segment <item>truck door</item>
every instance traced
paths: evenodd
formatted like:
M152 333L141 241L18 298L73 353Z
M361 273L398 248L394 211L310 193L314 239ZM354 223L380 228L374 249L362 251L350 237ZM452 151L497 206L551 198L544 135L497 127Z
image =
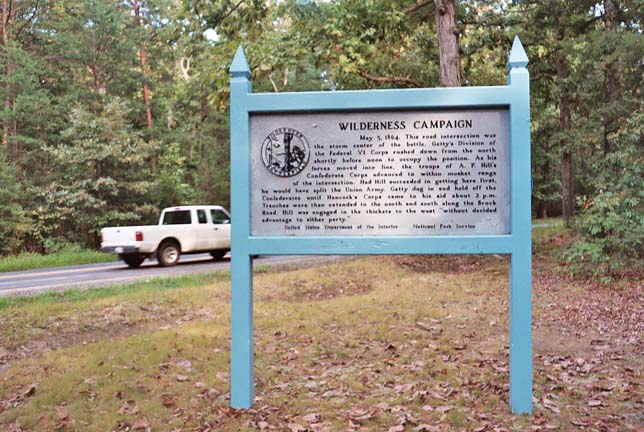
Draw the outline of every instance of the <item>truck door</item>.
M206 209L197 209L196 211L197 223L194 225L196 237L196 250L205 251L214 250L213 245L217 242L218 235L209 222L207 217L207 213Z
M230 216L222 210L218 209L210 209L210 213L212 225L213 232L217 233L216 238L215 249L230 249Z

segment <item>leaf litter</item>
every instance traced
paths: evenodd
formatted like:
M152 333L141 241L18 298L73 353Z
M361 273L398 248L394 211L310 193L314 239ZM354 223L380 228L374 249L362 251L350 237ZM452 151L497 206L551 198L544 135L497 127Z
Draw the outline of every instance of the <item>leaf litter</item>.
M640 430L644 422L642 316L642 285L637 282L618 292L573 281L554 270L534 272L534 414L531 418L508 413L507 263L504 257L470 257L450 263L444 257L368 258L304 271L293 270L271 277L265 284L257 277L256 364L256 400L252 410L231 410L228 406L229 373L220 366L201 375L194 373L207 356L179 348L175 357L153 366L120 364L127 373L150 374L147 386L150 398L157 394L158 411L150 411L149 402L137 403L124 381L116 414L125 415L110 427L114 430L218 430L395 431L498 430ZM219 310L173 299L135 308L110 306L113 316L103 322L115 329L113 334L126 340L133 333L149 333L155 325L175 328L180 339L182 326L197 321L227 325ZM64 351L65 344L45 346L43 350L10 360L13 367L0 372L4 390L0 394L0 425L10 428L38 394L38 383L19 384L11 377L20 371L22 359L32 358L46 367L46 352ZM77 345L91 336L98 342L111 336L94 331L93 314L82 313L75 318L63 314L43 324L42 333L63 336L76 332L69 345ZM81 425L66 400L40 419L41 430L58 430ZM79 379L89 403L102 404L104 380L91 372ZM210 356L222 356L228 351L225 344L207 347ZM58 373L54 367L40 379ZM272 321L263 309L281 319ZM119 368L114 368L110 380L116 379ZM319 306L306 306L312 301L323 301ZM212 294L220 299L225 289ZM196 384L179 388L190 380ZM175 376L175 385L166 379ZM310 313L300 315L303 307Z

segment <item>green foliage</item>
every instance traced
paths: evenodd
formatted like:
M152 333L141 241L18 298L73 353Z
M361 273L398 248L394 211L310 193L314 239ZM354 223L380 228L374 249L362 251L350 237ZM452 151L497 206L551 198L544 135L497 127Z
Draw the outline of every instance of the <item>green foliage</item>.
M434 2L415 2L410 0L326 1L302 0L140 0L140 20L134 20L134 3L93 0L46 1L11 2L16 17L7 21L8 40L0 49L0 123L8 139L0 169L0 254L56 249L57 244L95 247L97 231L107 224L153 223L160 207L182 204L207 203L229 205L229 65L238 46L243 44L251 69L254 92L416 87L437 85L439 72ZM637 177L629 167L641 152L641 122L644 45L641 1L619 1L619 22L608 32L602 2L586 0L574 2L525 0L520 2L460 0L456 2L463 85L500 85L505 82L507 54L513 37L519 34L530 58L531 92L533 207L539 217L561 214L561 160L564 150L573 154L574 185L581 213L578 224L581 241L570 253L571 268L609 274L622 262L626 249L637 250L637 227L641 198L628 178ZM570 98L572 129L562 131L560 96ZM144 81L149 92L153 128L148 129L142 90ZM557 61L564 61L566 74L557 72ZM144 48L147 60L146 70L140 65Z
M128 223L142 219L155 211L146 204L146 198L151 188L147 162L151 154L150 146L141 139L140 134L132 131L126 120L129 111L123 101L115 98L107 103L103 111L95 115L82 108L73 109L69 128L62 133L66 144L47 148L59 171L54 174L49 185L40 192L41 205L37 212L46 216L38 225L44 232L39 234L44 238L56 235L86 246L95 246L99 228L103 226Z
M410 2L372 0L365 2L338 1L334 2L289 2L289 9L293 23L286 39L299 46L311 46L310 52L301 54L299 58L308 54L313 66L324 73L325 87L332 89L379 88L431 86L438 82L438 70L435 32L432 27L434 20L426 18L423 13L406 13L405 9Z
M71 93L76 100L81 100L95 107L103 101L100 95L127 96L139 89L136 72L132 65L136 63L137 48L131 19L124 3L99 0L76 0L63 2L51 8L51 20L46 23L52 33L51 42L45 46L59 57L58 69L68 74L68 78L78 80L74 83L62 82L67 87L60 89Z
M21 238L30 228L30 222L20 202L23 195L20 184L14 181L15 175L15 170L3 160L0 153L0 256L12 253L16 253L21 245Z
M43 255L31 252L10 256L0 258L0 272L10 272L61 266L65 266L109 262L114 261L117 257L112 254L107 254L92 250L83 249L76 245L69 245L68 243L61 247L56 241L54 250L46 255Z
M636 270L641 268L644 257L644 209L642 205L644 197L631 194L604 191L588 200L583 204L588 207L582 212L575 227L581 235L581 239L570 247L565 255L572 273L590 275L599 279L604 282L609 282L612 277L624 270Z
M581 197L578 202L583 209L576 222L576 228L580 235L580 240L569 247L565 256L573 273L590 275L606 283L611 281L612 277L623 272L643 270L644 256L644 153L642 145L642 137L644 133L644 110L639 110L613 138L625 146L621 151L608 155L602 175L598 181L599 192L594 195Z
M14 167L39 163L37 150L46 140L46 135L58 122L52 118L52 100L49 91L41 85L42 73L45 65L42 59L37 58L21 47L12 43L7 50L0 50L0 70L5 71L8 65L11 65L12 74L0 73L0 98L5 102L0 110L0 120L19 126L11 137L10 148L7 149L7 157L18 158ZM5 105L7 99L11 101L10 106ZM21 170L17 169L15 174L21 174ZM14 154L14 146L18 153Z
M162 208L189 203L194 195L194 191L188 180L186 158L181 155L180 143L175 142L170 142L164 149L158 160L158 171L155 184L152 187L152 196L154 199L153 205L158 208Z

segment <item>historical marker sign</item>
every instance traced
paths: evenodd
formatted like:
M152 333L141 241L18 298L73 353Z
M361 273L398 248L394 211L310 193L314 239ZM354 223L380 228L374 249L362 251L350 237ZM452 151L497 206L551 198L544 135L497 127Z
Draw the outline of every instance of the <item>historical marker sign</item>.
M260 254L458 254L478 253L510 254L510 407L515 414L532 412L531 254L529 76L526 68L528 60L519 39L515 38L508 64L507 86L363 91L252 94L249 69L241 47L231 65L231 200L232 217L231 286L232 291L231 404L234 408L249 408L253 401L253 336L252 255Z
M329 236L339 235L356 236L506 234L510 233L509 150L508 109L477 109L453 111L400 111L378 112L251 115L251 234L266 236Z

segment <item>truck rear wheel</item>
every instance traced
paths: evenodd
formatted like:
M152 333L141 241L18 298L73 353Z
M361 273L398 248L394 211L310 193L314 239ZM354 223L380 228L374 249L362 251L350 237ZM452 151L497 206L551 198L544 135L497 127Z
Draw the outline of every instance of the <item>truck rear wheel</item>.
M213 250L215 251L211 251L210 254L215 260L221 260L227 254L228 250Z
M134 253L131 253L127 254L123 254L120 256L123 261L130 267L135 268L137 268L141 265L145 258L142 256L138 254Z
M175 266L179 260L180 252L180 247L176 242L172 241L166 241L159 246L157 254L157 258L160 265L164 267Z

